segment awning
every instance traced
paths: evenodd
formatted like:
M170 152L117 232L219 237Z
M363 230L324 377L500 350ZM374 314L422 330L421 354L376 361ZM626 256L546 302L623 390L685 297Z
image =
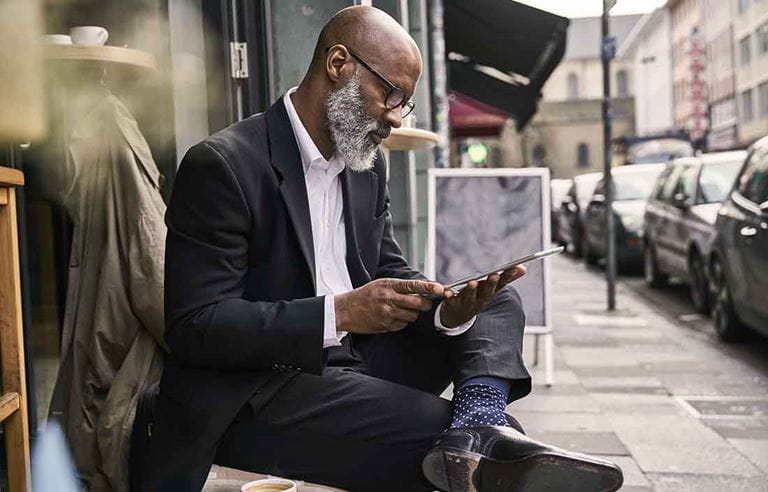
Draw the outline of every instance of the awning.
M535 112L541 88L561 59L565 51L566 35L569 23L568 19L510 0L444 0L444 30L446 49L449 59L449 89L494 106L510 114L522 129ZM488 95L489 90L493 92L493 96Z
M498 136L507 118L507 114L493 107L477 101L458 93L453 92L448 95L449 103L449 123L452 137L481 137Z

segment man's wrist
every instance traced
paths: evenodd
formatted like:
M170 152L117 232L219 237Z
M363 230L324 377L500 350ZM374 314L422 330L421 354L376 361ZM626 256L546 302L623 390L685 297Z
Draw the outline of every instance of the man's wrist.
M336 331L348 331L345 327L347 326L349 317L347 307L348 297L348 293L334 295L333 298L336 322Z

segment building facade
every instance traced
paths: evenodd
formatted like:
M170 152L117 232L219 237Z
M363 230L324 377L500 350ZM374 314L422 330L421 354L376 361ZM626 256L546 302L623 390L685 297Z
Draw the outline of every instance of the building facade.
M733 14L733 41L735 49L735 68L736 101L738 117L738 143L745 147L768 133L768 0L732 0L731 6Z
M619 48L619 58L632 58L634 75L635 119L635 131L638 136L644 136L672 132L675 128L673 113L673 102L670 17L668 9L661 7L643 16L624 42Z
M731 3L720 0L703 0L705 14L703 18L707 58L707 88L709 104L709 113L710 127L707 139L707 150L724 150L738 147L737 124L738 123L736 101L734 59L733 19Z
M671 25L673 100L675 128L687 131L692 141L702 146L708 130L706 67L706 50L703 21L703 6L701 0L671 0L666 4L670 11Z
M551 169L553 177L562 178L603 169L604 160L601 104L603 89L603 76L600 48L601 25L599 17L572 19L568 32L566 51L563 59L543 87L541 103L537 114L521 135L512 128L506 128L501 137L501 160L505 165L524 166L545 166ZM634 63L630 57L616 57L611 64L611 84L613 137L634 134ZM641 16L611 16L610 23L611 35L616 36L618 47L623 43Z

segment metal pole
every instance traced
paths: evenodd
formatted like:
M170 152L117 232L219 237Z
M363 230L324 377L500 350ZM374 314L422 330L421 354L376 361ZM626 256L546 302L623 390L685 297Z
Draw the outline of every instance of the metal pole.
M603 73L603 93L602 108L603 128L604 162L605 204L606 238L606 255L607 297L608 311L615 310L616 257L614 221L612 204L613 200L613 190L611 170L611 162L612 158L611 145L612 134L611 123L610 62L615 50L614 40L609 37L609 13L610 7L609 2L604 1L601 23L602 28L601 49Z

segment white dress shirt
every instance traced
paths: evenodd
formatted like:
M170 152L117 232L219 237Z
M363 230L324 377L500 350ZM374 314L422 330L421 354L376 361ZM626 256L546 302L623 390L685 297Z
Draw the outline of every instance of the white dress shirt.
M346 332L336 330L334 295L354 290L352 284L346 263L346 241L341 183L338 175L344 170L345 164L334 154L329 161L325 159L303 125L292 103L291 96L297 89L292 87L283 99L299 149L304 169L311 223L315 262L316 282L316 296L324 295L324 333L323 348L339 345ZM473 325L475 318L455 328L444 327L440 321L440 312L441 304L436 311L434 322L437 329L451 336L459 335L467 330Z

